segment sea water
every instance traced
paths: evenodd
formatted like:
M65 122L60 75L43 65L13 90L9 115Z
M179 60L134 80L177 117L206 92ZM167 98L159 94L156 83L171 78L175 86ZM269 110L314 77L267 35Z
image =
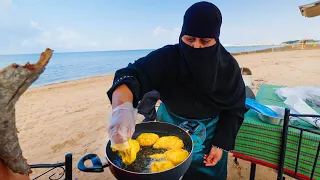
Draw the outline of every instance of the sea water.
M32 87L40 86L55 83L66 81L75 80L77 79L114 73L117 69L125 67L136 60L146 55L153 50L124 50L122 51L106 51L84 52L70 52L64 53L54 52L52 57L43 74L39 78L38 80L33 83ZM1 69L13 63L23 65L28 62L33 63L37 62L41 54L18 54L16 55L0 55L0 69ZM235 46L233 47L226 47L227 50L232 53L250 51L260 50L268 48L277 47L275 46Z

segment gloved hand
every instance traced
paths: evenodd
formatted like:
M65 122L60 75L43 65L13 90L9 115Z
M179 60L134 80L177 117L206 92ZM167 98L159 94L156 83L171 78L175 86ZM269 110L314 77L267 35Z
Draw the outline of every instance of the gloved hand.
M116 108L112 110L112 115L110 112L109 117L109 121L108 132L109 138L111 142L111 147L116 150L122 151L127 149L129 148L128 141L132 136L135 130L135 126L137 117L137 109L133 108L133 107L132 103L128 102L125 103L120 105L116 107Z

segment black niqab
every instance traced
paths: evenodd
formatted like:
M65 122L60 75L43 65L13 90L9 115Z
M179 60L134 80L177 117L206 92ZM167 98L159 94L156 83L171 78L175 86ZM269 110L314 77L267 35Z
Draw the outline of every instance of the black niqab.
M183 25L179 40L179 44L182 56L191 76L191 80L194 87L190 87L198 94L202 95L198 97L203 98L202 101L214 106L218 109L225 109L240 108L243 106L243 102L239 101L239 98L244 99L244 84L241 75L238 63L236 61L228 51L221 45L219 40L221 23L222 23L222 18L220 10L213 4L208 2L198 2L188 8L184 16ZM204 48L194 48L184 43L181 39L183 35L187 35L200 38L215 38L216 44L212 46Z

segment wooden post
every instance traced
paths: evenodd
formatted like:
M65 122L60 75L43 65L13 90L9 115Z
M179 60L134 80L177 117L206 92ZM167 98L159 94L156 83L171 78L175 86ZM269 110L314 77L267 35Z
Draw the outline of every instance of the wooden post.
M23 66L16 64L12 64L0 71L0 135L0 158L3 162L5 166L12 170L15 173L29 175L31 171L26 159L22 156L22 151L19 144L15 120L15 104L21 96L33 82L37 80L42 72L43 72L51 57L53 52L54 51L50 49L46 49L41 55L39 61L35 64L27 64Z

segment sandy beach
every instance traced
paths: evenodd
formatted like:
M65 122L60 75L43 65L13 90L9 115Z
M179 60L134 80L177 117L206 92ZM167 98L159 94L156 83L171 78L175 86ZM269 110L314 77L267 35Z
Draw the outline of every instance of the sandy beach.
M111 106L106 94L112 83L113 75L107 75L105 76L95 77L49 85L35 88L28 89L18 102L16 112L20 143L25 157L30 164L47 163L53 163L64 161L64 155L67 153L73 153L73 179L102 179L113 180L114 178L106 167L104 173L86 173L78 171L77 166L78 160L84 155L90 153L95 153L102 157L104 156L104 149L108 139L107 134L107 117ZM245 66L252 70L254 83L254 92L257 92L259 85L265 83L270 84L291 86L300 85L320 85L319 76L320 78L320 50L292 50L288 50L263 53L252 53L239 55L235 56L241 66ZM249 163L239 160L240 165L234 165L231 153L229 156L228 179L233 180L249 179L250 167ZM262 180L275 179L276 175L275 171L259 166L257 168L256 180ZM35 169L31 176L33 178L46 170L43 169Z

